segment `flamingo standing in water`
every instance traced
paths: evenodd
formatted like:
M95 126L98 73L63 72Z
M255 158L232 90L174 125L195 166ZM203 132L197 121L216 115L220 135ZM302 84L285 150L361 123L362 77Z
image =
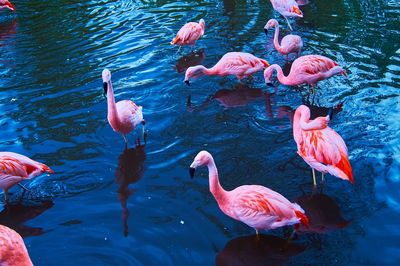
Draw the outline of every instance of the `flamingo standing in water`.
M145 125L145 121L143 118L142 110L142 106L137 106L133 101L129 100L123 100L116 103L115 101L113 87L111 81L111 73L108 69L104 69L102 74L104 93L107 97L108 113L107 117L110 125L114 131L122 135L127 146L128 142L126 136L126 135L133 131L141 122L142 126L142 133L144 141L146 144Z
M265 81L268 85L272 85L271 80L272 75L274 70L277 71L277 77L280 83L291 86L295 86L303 84L307 84L312 86L312 87L316 86L319 81L329 78L334 75L340 74L346 76L345 70L334 61L326 57L319 55L306 55L298 58L294 61L291 67L289 75L287 76L284 75L282 69L278 64L274 64L265 69L264 74Z
M217 169L211 154L206 151L202 151L198 153L190 167L190 174L193 179L195 170L199 166L207 166L209 173L209 182L210 190L217 202L222 212L234 219L242 222L255 229L258 235L258 230L267 230L289 225L294 225L300 223L307 225L308 219L303 210L298 204L292 203L280 194L268 188L258 185L243 185L231 191L225 191L221 186L219 182Z
M5 202L7 202L8 190L12 187L17 184L26 190L24 186L18 183L24 180L31 179L42 174L46 172L51 173L55 173L46 165L38 162L31 159L27 157L16 153L10 152L0 152L0 188L4 190L4 194Z
M5 226L0 225L0 265L5 266L12 266L16 265L21 266L28 266L33 265L23 240L19 234L13 230Z
M178 32L176 36L171 42L172 45L179 45L180 47L186 45L194 47L196 42L200 37L204 35L205 26L205 22L204 19L200 19L199 23L193 22L186 23Z
M11 10L12 11L16 12L16 10L13 4L7 0L0 0L0 9L2 9L6 8Z
M221 76L234 75L240 80L266 68L270 65L266 60L260 59L249 53L241 52L229 52L224 55L212 68L207 68L201 65L190 67L186 70L184 82L188 85L190 85L189 80L191 78L196 78L202 75L217 75Z
M283 37L280 45L278 40L279 34L279 25L278 21L274 19L270 19L267 23L264 28L266 35L268 35L268 30L272 28L275 28L274 40L274 46L276 50L280 53L284 55L286 55L286 60L288 60L288 54L292 53L296 53L298 57L303 47L303 42L300 36L291 34L287 35Z
M302 18L303 14L301 10L299 9L298 4L295 0L270 0L273 7L273 8L285 18L290 29L292 32L292 28L288 19L288 17L298 17Z
M341 136L328 126L328 122L330 121L330 117L329 113L326 117L319 117L313 120L310 120L310 110L306 105L301 105L296 110L293 123L293 133L294 139L297 144L297 152L312 169L313 176L314 188L316 187L316 183L315 170L316 170L322 173L322 180L324 180L324 173L329 173L344 180L347 180L354 184L354 180L350 163L348 157L348 151L345 143Z

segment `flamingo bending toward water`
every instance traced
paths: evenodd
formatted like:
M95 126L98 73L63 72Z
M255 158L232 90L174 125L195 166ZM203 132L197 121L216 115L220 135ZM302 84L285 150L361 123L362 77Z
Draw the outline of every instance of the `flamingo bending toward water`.
M47 165L40 163L29 158L23 155L11 152L0 152L0 189L4 189L4 194L5 202L7 202L8 190L15 185L18 184L26 190L24 186L18 183L24 180L31 179L42 174L46 172L50 173L54 173Z
M111 81L111 73L108 69L104 69L102 74L104 93L107 97L108 113L107 117L110 125L114 131L122 135L127 146L128 142L126 136L126 135L133 131L139 124L142 124L142 133L144 141L146 144L145 121L143 118L142 110L142 106L137 106L133 101L129 100L123 100L116 103L115 101L113 87Z
M292 31L292 28L289 22L288 17L298 17L302 18L303 14L301 10L299 9L298 4L295 0L270 0L272 5L274 9L284 17L291 31Z
M191 78L196 78L202 75L217 75L221 76L234 75L240 80L266 68L270 65L266 60L260 59L249 53L241 52L229 52L224 55L212 68L207 68L201 65L190 67L186 70L184 82L188 85L190 85L189 80Z
M8 8L9 9L12 11L16 12L16 10L13 4L7 0L0 0L0 9Z
M200 19L199 23L195 22L190 22L185 24L178 32L176 36L171 42L172 45L176 45L183 46L187 45L192 47L193 48L196 42L200 37L204 35L205 26L205 22L204 19Z
M346 76L346 71L333 60L323 56L319 55L306 55L298 58L294 61L291 67L289 75L287 76L284 75L282 69L278 64L274 64L265 69L264 74L265 81L268 85L272 85L271 80L272 75L274 70L277 71L277 77L280 83L291 86L295 86L303 84L307 84L312 86L316 86L319 81L329 78L334 75L340 74Z
M268 35L268 30L272 28L275 28L274 40L274 46L276 50L280 53L284 55L286 55L286 61L288 58L288 54L292 53L296 53L298 57L303 47L303 42L300 36L291 34L287 35L283 37L280 45L278 40L279 34L279 25L278 21L274 19L270 19L267 23L264 28L266 35Z
M195 170L199 166L207 166L209 173L209 182L210 190L217 202L222 212L234 219L242 222L255 229L258 235L258 230L267 230L289 225L294 225L300 223L307 225L308 219L303 210L298 204L292 203L280 194L268 188L258 185L243 185L231 191L225 191L221 186L219 182L217 169L211 154L206 151L202 151L198 153L190 167L190 174L193 179Z
M322 181L324 177L324 173L329 173L344 180L347 180L354 184L354 180L350 163L348 157L348 152L346 144L339 134L328 126L328 122L330 121L330 113L325 117L318 117L314 120L310 120L310 108L304 105L301 105L296 109L293 124L293 133L294 139L297 144L297 152L312 169L314 186L316 187L315 169L316 170L322 173Z
M0 225L0 265L5 266L12 266L16 265L21 266L28 266L33 265L23 240L19 234L13 230L5 226Z

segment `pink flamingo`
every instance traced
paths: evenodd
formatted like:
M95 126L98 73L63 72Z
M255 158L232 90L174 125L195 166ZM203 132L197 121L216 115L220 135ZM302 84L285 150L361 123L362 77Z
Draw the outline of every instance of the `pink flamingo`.
M19 234L13 230L5 226L1 225L0 226L0 265L5 266L12 266L16 265L21 266L26 266L33 265L23 240Z
M184 82L188 85L190 85L189 80L191 78L196 78L202 75L217 75L221 76L234 75L240 80L266 68L270 65L266 60L260 59L249 53L241 52L229 52L224 55L212 68L207 68L201 65L190 67L186 70Z
M318 55L306 55L298 58L294 61L291 67L289 75L287 76L284 75L282 69L278 64L274 64L265 69L264 74L265 81L268 85L272 85L271 80L272 75L274 70L277 71L277 77L280 83L291 86L295 86L303 84L307 84L312 86L316 86L319 81L329 78L334 75L341 74L346 76L345 70L334 61L326 57Z
M16 10L13 4L7 0L0 0L0 9L8 8L9 9L12 11L16 12Z
M204 35L205 25L205 21L202 19L200 19L199 23L193 22L186 23L178 32L176 36L171 42L172 45L176 45L183 46L188 45L193 47L191 48L193 48L196 42L200 37Z
M268 35L268 30L272 28L275 28L274 40L274 46L276 50L280 53L284 55L286 55L286 61L288 58L288 54L292 53L296 53L298 57L303 47L303 42L300 36L296 35L290 34L282 38L281 43L280 45L278 40L279 34L279 23L274 19L270 19L267 23L264 28L265 33Z
M225 191L221 186L219 182L217 169L211 154L206 151L202 151L198 153L190 167L190 174L193 179L195 170L199 166L207 166L209 173L209 182L210 190L217 202L222 212L234 219L242 222L255 229L258 235L258 230L267 230L289 225L294 225L299 223L308 224L308 219L303 210L298 204L292 203L280 194L268 188L258 185L243 185L231 191Z
M298 4L295 0L270 0L273 7L273 8L285 18L290 29L292 32L292 28L289 22L288 17L298 17L302 18L303 14L301 10L299 9Z
M16 153L10 152L0 152L0 188L4 190L5 202L7 202L8 190L12 187L17 184L26 190L27 190L24 186L18 183L24 180L31 179L42 174L46 172L51 173L55 173L46 165L38 162L31 159L27 157Z
M107 117L110 125L114 131L122 135L127 146L128 142L126 136L126 135L133 131L141 122L142 126L142 133L144 141L146 144L145 125L145 121L143 118L142 110L142 106L137 106L133 101L129 100L123 100L116 103L115 101L113 87L111 81L111 73L108 69L104 69L102 74L104 93L107 97L108 113Z
M328 122L330 121L330 113L325 117L318 117L314 120L310 120L310 108L304 105L300 105L296 110L293 123L293 133L294 139L297 144L297 152L312 169L314 186L316 187L316 183L315 170L316 170L322 173L322 180L324 180L324 173L329 173L344 180L347 180L354 184L352 169L348 157L348 152L347 147L341 136L328 126Z

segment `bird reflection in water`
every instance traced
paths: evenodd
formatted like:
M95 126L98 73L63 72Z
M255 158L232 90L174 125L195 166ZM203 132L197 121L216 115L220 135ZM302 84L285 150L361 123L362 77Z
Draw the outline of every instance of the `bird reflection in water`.
M115 173L116 178L115 180L118 185L119 183L118 194L118 199L120 202L122 209L122 221L124 229L124 236L128 236L128 221L129 211L127 207L128 198L136 191L133 189L129 188L129 185L137 182L143 176L145 169L144 164L145 158L146 160L145 146L137 142L136 147L129 149L126 147L122 154L119 157L119 163Z
M205 54L204 49L200 49L199 51L194 51L189 54L184 56L177 60L177 62L175 68L178 73L182 73L186 71L188 67L199 65L203 62L205 58Z
M237 0L223 0L224 12L223 14L226 15L232 15L234 12L236 7L236 3L235 1Z
M37 205L25 205L21 203L12 203L5 205L3 210L0 213L0 224L5 225L11 228L19 233L23 237L34 236L38 236L43 234L44 232L43 228L27 226L25 223L35 218L40 215L47 210L53 207L54 203L49 200L38 203L34 203Z
M333 230L345 228L350 222L342 217L340 208L333 198L321 193L314 193L310 195L305 195L297 198L295 201L297 203L305 210L306 214L309 219L309 226L305 227L301 225L297 228L297 232L299 233L303 232L326 233Z
M220 251L216 258L216 266L234 265L236 266L259 265L284 265L290 258L303 252L307 247L291 242L288 242L287 239L283 239L279 237L271 235L259 234L259 239L254 235L245 236L239 237L229 241L221 252Z

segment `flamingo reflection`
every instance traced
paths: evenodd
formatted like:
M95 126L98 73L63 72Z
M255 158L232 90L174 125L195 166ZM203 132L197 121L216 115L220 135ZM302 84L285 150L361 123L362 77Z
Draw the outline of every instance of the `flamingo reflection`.
M137 182L143 175L145 170L144 163L146 156L144 146L137 142L136 148L127 149L127 147L119 157L119 163L115 173L116 178L115 180L118 185L119 183L118 194L118 199L120 202L122 209L122 221L124 229L124 236L128 236L128 221L129 211L127 207L128 198L136 191L133 189L129 188L129 185Z
M326 233L333 230L345 228L346 226L350 224L350 221L346 220L342 217L340 208L333 198L321 193L315 193L310 195L306 195L299 197L295 200L305 211L309 219L309 225L307 228L301 225L296 229L299 233L303 232Z
M37 227L31 227L25 224L26 222L35 218L40 215L47 210L53 207L54 204L51 200L41 202L37 205L24 205L21 203L15 203L17 204L10 203L4 206L4 209L0 213L0 224L5 225L11 228L19 233L22 237L37 236L44 234L43 228Z
M287 239L283 239L279 237L271 235L259 234L259 238L258 241L255 235L242 236L229 241L221 252L220 251L216 258L216 266L229 265L233 265L237 266L246 265L285 265L289 258L297 255L303 252L307 247L291 242L288 243Z
M199 51L194 51L189 54L186 55L177 60L177 62L175 68L178 73L182 73L186 71L189 67L199 65L204 61L205 57L204 49L200 49Z

